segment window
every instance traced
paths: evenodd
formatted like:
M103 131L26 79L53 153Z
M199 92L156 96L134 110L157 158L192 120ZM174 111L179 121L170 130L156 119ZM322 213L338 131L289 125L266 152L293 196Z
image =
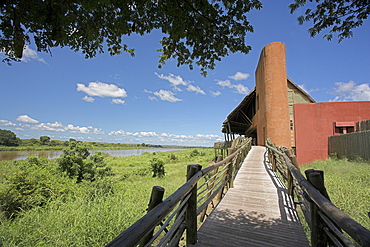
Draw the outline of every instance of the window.
M334 122L334 131L333 135L345 134L355 132L355 122Z

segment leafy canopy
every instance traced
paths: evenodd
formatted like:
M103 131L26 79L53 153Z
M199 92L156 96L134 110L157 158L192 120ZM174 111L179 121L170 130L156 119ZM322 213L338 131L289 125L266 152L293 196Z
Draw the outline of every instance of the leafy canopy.
M295 2L289 6L291 13L295 12L299 8L307 4L307 2L316 2L315 9L307 8L304 14L298 18L299 24L303 24L305 22L313 21L313 26L308 30L312 38L322 31L328 28L328 33L323 37L331 41L334 33L337 33L339 43L345 38L349 38L353 36L353 29L363 25L363 22L369 17L370 9L370 0L334 0L330 1L326 0L295 0Z
M10 131L11 130L6 130L0 129L0 145L9 146L18 146L19 144L19 140L14 132Z
M58 160L59 169L66 174L70 179L75 179L77 183L84 181L95 181L96 179L100 179L106 176L110 176L114 175L110 167L107 167L104 160L104 154L100 152L96 152L95 154L91 155L86 146L82 143L77 141L71 140L68 147L62 151L63 153Z
M169 59L173 58L177 60L177 65L187 65L192 69L194 63L201 67L201 71L205 76L206 70L214 68L215 62L228 55L237 52L248 53L252 47L245 45L245 37L247 32L253 32L253 28L248 21L246 15L250 10L262 8L262 3L257 0L146 0L67 0L63 1L43 0L6 0L0 2L0 50L6 55L5 62L18 61L22 58L23 48L33 40L39 51L50 53L52 47L69 47L75 51L81 51L87 59L96 56L97 52L104 53L104 42L110 55L120 54L124 51L134 56L134 49L124 44L123 36L134 34L144 35L154 30L160 30L164 35L160 42L162 48L158 49L161 53L159 63L159 68Z

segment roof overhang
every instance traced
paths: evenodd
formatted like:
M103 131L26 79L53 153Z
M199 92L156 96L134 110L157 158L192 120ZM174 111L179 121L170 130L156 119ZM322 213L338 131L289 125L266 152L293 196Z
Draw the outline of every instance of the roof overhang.
M255 87L227 117L227 119L223 122L222 127L222 133L233 134L238 134L242 135L246 134L253 124L252 120L255 113L256 105L256 90Z

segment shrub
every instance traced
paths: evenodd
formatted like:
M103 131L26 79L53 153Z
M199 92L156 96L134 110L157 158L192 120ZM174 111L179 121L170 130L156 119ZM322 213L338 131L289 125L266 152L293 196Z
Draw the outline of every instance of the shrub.
M43 206L48 202L53 199L69 193L72 191L69 180L60 176L52 165L45 163L45 160L41 158L39 159L32 156L27 161L16 163L14 163L18 169L10 173L4 174L4 184L0 190L0 208L3 215L7 218L14 218L20 213L35 207ZM38 166L41 162L44 166Z
M158 158L153 158L150 162L151 169L153 173L152 177L158 177L160 178L165 176L165 169L163 160L157 159Z
M195 149L190 153L190 157L201 156L205 156L205 153L204 152L200 152L196 149Z
M90 156L90 154L86 146L76 141L70 141L69 147L62 151L64 152L58 160L59 167L61 171L66 173L67 176L73 179L76 179L77 184L84 180L93 181L100 178L113 175L110 167L106 167L104 160L105 155L101 152L97 152L93 155Z
M172 153L168 155L168 156L170 160L170 161L174 161L178 160L178 157L174 154Z

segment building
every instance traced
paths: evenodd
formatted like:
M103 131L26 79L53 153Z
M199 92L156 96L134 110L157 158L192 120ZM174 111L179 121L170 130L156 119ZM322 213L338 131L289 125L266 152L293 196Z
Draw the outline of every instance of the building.
M266 138L270 137L276 145L295 149L298 161L301 164L320 159L326 159L328 150L327 145L328 136L355 131L356 122L363 120L370 119L370 101L356 102L335 102L317 103L302 89L286 76L286 51L285 44L277 41L266 46L262 49L255 73L256 86L228 116L222 125L222 131L225 135L225 140L229 141L235 138L235 135L242 135L253 137L256 145L265 145Z

